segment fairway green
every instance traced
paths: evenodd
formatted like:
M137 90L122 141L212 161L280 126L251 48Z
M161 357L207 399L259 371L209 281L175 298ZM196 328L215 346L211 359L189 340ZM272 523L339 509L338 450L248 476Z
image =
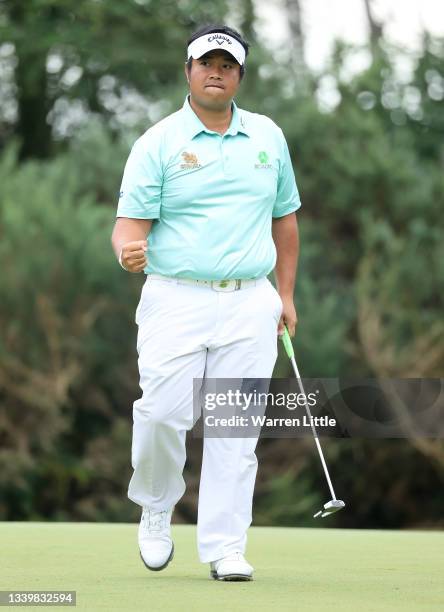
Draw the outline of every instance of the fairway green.
M195 526L173 525L175 556L168 568L160 572L151 572L145 569L138 555L136 540L137 526L124 524L55 523L0 523L1 559L0 590L75 590L77 594L77 609L96 610L138 610L197 612L207 610L234 612L283 611L306 611L349 610L354 612L377 611L444 610L444 532L396 531L278 528L251 527L246 558L255 568L254 581L249 583L219 582L210 579L208 564L200 564L197 555Z

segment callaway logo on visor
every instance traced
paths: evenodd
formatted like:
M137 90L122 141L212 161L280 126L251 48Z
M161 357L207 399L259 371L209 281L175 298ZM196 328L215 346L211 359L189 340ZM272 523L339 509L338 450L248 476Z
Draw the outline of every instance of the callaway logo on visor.
M214 34L216 35L212 35L207 39L209 44L210 43L214 40L220 45L221 45L225 42L224 41L228 43L230 45L232 44L231 40L225 35L221 34Z
M243 65L245 61L245 49L235 38L220 32L216 32L209 35L207 34L196 39L188 47L188 59L193 58L198 59L210 51L216 49L226 49L235 59L240 65Z

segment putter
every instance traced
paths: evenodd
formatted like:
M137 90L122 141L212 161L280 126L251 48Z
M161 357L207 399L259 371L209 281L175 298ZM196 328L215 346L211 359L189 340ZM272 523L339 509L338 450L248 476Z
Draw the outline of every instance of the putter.
M330 491L332 498L331 500L324 504L323 509L313 515L314 519L320 516L322 518L338 511L345 507L344 501L337 499L334 491L323 454L322 450L316 430L314 426L312 416L310 411L301 379L296 363L294 354L294 350L288 330L286 326L284 326L284 333L281 337L287 354L292 364L295 375L301 392L305 398L305 407L308 415L315 441Z

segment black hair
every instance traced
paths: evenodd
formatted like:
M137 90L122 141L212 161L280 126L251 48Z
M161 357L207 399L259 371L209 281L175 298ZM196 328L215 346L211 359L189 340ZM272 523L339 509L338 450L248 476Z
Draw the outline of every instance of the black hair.
M216 32L220 32L230 36L238 41L243 47L245 51L245 57L248 56L250 44L246 41L238 31L230 27L223 24L208 24L198 28L198 29L193 32L187 42L187 47L196 39L207 34ZM192 64L192 58L188 58L186 62L188 72L190 72ZM240 79L243 78L245 71L245 64L240 66Z

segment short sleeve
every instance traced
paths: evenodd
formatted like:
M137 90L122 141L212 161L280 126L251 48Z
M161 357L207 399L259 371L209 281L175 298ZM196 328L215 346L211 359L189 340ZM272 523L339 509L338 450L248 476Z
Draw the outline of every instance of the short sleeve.
M281 152L276 201L273 208L272 217L277 218L282 217L295 211L300 208L301 203L290 156L287 143L281 130L280 129L281 143L280 148Z
M120 192L116 217L151 219L158 219L160 215L160 210L163 175L161 165L160 147L157 138L150 138L149 132L136 141L131 151L125 166Z

